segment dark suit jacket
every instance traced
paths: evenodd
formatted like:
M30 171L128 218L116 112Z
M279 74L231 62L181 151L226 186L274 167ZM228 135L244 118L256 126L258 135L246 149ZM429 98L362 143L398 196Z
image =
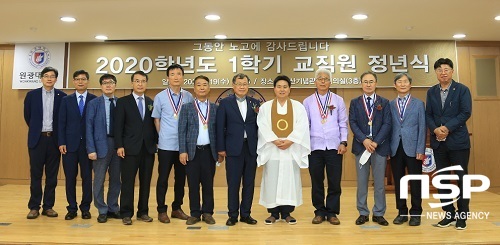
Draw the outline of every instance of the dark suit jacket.
M141 149L143 143L145 143L146 149L150 154L154 154L156 151L156 147L158 136L155 127L153 119L151 116L153 107L153 101L149 97L145 96L145 109L144 120L141 118L137 104L133 95L131 94L118 99L117 101L114 118L114 131L115 147L118 148L124 147L126 155L138 155Z
M231 96L221 100L217 112L217 151L226 151L227 156L239 156L242 152L244 136L244 132L246 129L249 152L252 156L256 156L257 140L257 134L258 128L256 120L257 116L256 109L260 106L260 102L256 99L249 97L246 98L247 107L246 120L244 121L242 117L236 100L236 96Z
M182 106L181 111L179 117L178 132L179 136L179 153L188 153L189 161L193 160L195 156L198 135L199 133L199 116L194 104L196 100L191 103L187 103ZM209 133L210 146L214 160L217 161L218 159L218 155L216 149L216 115L217 107L214 103L210 102L208 129Z
M76 93L71 94L63 98L61 102L59 113L58 124L59 124L58 131L58 146L65 145L68 152L76 152L79 147L81 138L85 140L85 122L86 108L88 107L88 103L96 97L96 96L88 92L85 101L84 111L82 116L79 111L76 95Z
M42 132L43 111L42 92L43 87L35 89L27 93L24 102L24 117L25 121L29 128L28 133L28 147L32 148L36 147ZM54 136L57 139L58 125L58 119L59 109L62 98L66 96L66 93L58 89L54 89L53 123L53 130ZM58 140L53 141L57 144L57 141Z
M103 158L107 155L108 151L107 134L106 113L105 106L105 98L101 96L89 102L86 108L86 148L88 154L96 152L98 158ZM115 96L115 102L117 99ZM113 148L108 150L114 150Z
M377 95L374 103L372 127L372 133L373 141L378 144L376 151L380 156L387 156L391 154L390 146L391 128L391 115L389 101L381 96ZM353 134L352 153L356 155L363 153L365 149L364 145L362 143L370 133L370 128L368 124L369 121L364 108L365 102L363 96L359 96L359 97L352 99L350 103L349 114L349 123Z
M439 84L433 86L427 91L426 114L426 122L431 134L431 147L435 149L440 145L436 138L434 131L439 126L443 125L447 127L449 131L446 141L447 149L454 150L470 149L470 139L468 130L465 122L471 117L472 101L470 91L465 85L452 81L449 87L449 92L443 109L441 103L440 88Z

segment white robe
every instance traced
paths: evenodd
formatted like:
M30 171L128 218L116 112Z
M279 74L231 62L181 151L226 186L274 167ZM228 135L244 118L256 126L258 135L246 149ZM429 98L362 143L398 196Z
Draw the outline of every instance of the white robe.
M291 100L293 109L293 131L286 139L294 142L287 150L280 150L272 141L279 139L272 130L271 115L272 100L261 105L257 118L258 129L257 162L258 166L264 166L262 178L259 204L263 205L267 208L273 208L282 205L300 206L302 203L302 192L300 168L309 168L308 156L311 152L310 147L310 137L308 119L306 111L303 105L299 101ZM287 110L287 102L283 107L277 102L277 108L278 114L286 114Z

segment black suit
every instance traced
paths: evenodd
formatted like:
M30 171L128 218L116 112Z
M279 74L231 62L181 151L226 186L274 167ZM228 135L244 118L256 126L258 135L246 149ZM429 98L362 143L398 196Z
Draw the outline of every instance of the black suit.
M260 102L254 98L246 97L247 111L245 120L244 121L237 103L235 96L231 96L220 101L217 113L217 151L225 151L227 156L226 159L226 176L228 188L228 216L232 218L237 218L239 211L242 218L250 216L254 192L255 179L257 163L256 164L257 134L258 127L256 122L258 107L260 106ZM239 201L240 189L240 185L243 181L243 187L241 193L241 206ZM247 138L243 138L246 131Z
M28 205L29 210L39 210L43 198L43 210L52 209L55 202L55 189L57 185L57 178L59 167L60 157L60 153L57 146L57 141L58 119L59 108L62 98L67 95L59 89L53 89L54 97L53 110L52 133L50 136L42 134L43 116L42 92L46 89L39 88L28 92L24 101L24 115L25 121L29 128L28 135L28 148L30 160L30 199ZM44 191L42 191L42 178L44 169L46 178Z
M465 85L452 81L448 88L447 95L443 108L442 104L439 84L435 85L429 89L427 93L426 112L426 123L431 133L431 147L433 147L437 170L454 165L460 165L464 171L454 171L455 174L459 176L458 185L460 189L460 194L457 201L458 211L462 217L466 217L465 213L469 212L469 199L463 198L463 179L464 175L468 174L468 164L470 153L470 139L467 127L465 122L471 117L472 101L470 91ZM445 141L437 141L434 130L442 125L448 127L449 133ZM455 208L453 204L443 206L443 210L449 213L454 217L455 213ZM450 190L438 189L439 194L449 194ZM449 202L453 200L447 199L441 199L442 203ZM444 184L449 184L450 180L444 180L440 182ZM450 174L447 170L438 174Z
M134 206L134 188L137 172L139 169L139 196L137 216L148 214L148 203L150 187L156 149L157 133L154 124L153 118L151 117L153 102L150 98L143 95L145 99L144 119L142 119L134 96L131 94L118 99L115 111L114 135L115 139L115 147L119 148L123 147L125 151L125 156L121 162L121 179L122 183L120 201L120 211L122 218L133 216Z

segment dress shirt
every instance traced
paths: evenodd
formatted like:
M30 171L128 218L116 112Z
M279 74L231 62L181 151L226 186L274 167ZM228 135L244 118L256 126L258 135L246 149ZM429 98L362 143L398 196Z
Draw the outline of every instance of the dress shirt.
M375 93L373 93L373 94L369 96L365 94L363 94L364 102L366 106L369 106L365 103L367 102L367 98L371 98L370 103L371 101L371 110L374 114L373 110L375 110ZM368 136L372 136L373 135L372 132L373 125L370 125L369 128L370 128L370 132Z
M332 105L336 108L331 111L328 107L327 112L327 121L323 124L321 123L322 119L320 111L318 107L316 96L317 95L313 94L305 99L303 104L309 117L311 144L311 151L318 150L326 150L337 149L341 141L347 141L347 137L348 133L347 124L348 119L345 105L343 98L329 91L331 99L329 103L327 102L327 106ZM325 105L326 95L319 95L321 102Z
M246 120L247 108L247 103L246 96L244 97L242 101L239 101L242 99L235 95L236 97L236 101L238 105L241 115L244 121ZM244 133L244 138L247 138L247 135L245 130Z
M140 96L135 94L136 93L132 93L136 102L137 108L139 105L139 99L137 98L142 97L142 108L145 115L146 112L146 107L145 105L146 103L144 94ZM144 116L143 114L142 116ZM144 119L143 117L142 119Z
M86 99L88 92L87 94L87 89L84 93L80 94L79 92L75 91L77 104L78 106L78 104L80 101L80 100L79 96L81 95L83 96L82 100L83 98L83 102L85 106Z
M53 87L52 90L48 91L43 88L42 89L42 97L43 111L43 115L42 132L52 132L53 130L53 115L55 90Z
M103 94L104 99L105 103L106 122L107 129L107 133L109 136L110 132L109 130L110 128L110 105L111 101L110 100L109 101L110 97L108 97ZM116 99L117 98L113 97L114 99L114 103L116 109Z
M197 145L205 145L210 144L209 134L208 129L209 122L207 121L207 126L206 130L198 112L197 112L199 124L199 132L197 140ZM209 102L208 99L203 102L197 100L199 108L202 114L207 117L207 120L209 119L209 111L207 111L207 107Z
M154 105L152 113L152 117L160 120L160 127L158 143L158 148L162 150L175 151L179 151L178 132L178 117L174 119L174 110L167 94L170 93L169 89L165 89L156 95L154 99ZM193 96L188 91L181 89L179 94L172 93L173 97L174 103L178 102L180 98L180 92L183 96L181 104L193 103Z
M442 108L444 108L445 102L447 97L449 93L448 94L449 90L449 87L451 87L451 83L450 83L447 88L444 89L440 86L442 85L439 85L440 91L441 100Z

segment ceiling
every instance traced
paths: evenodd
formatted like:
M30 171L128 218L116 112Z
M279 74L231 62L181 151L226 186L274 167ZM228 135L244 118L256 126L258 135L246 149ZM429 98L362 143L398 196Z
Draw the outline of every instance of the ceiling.
M344 33L353 38L386 40L392 39L429 40L452 40L455 33L465 33L467 41L500 41L500 22L493 19L500 14L500 0L412 0L279 0L176 0L0 0L0 44L58 42L97 42L93 36L100 34L108 35L109 40L149 40L192 39L213 39L215 34L225 34L230 39L255 39L332 38L335 34ZM206 21L203 16L213 13L222 16L219 21ZM368 19L361 21L352 20L351 16L360 13L368 14ZM73 16L78 20L73 23L65 23L58 20L62 16Z

